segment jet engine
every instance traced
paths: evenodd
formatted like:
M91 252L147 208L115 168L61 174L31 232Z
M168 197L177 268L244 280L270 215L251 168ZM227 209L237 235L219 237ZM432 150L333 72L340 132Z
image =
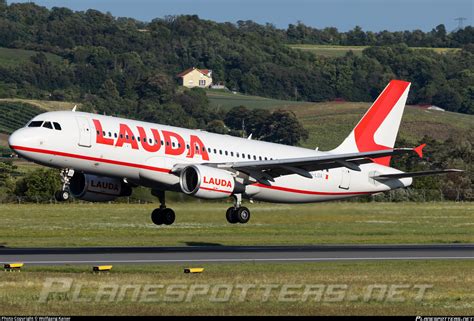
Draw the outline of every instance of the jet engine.
M70 181L69 189L72 196L82 200L94 202L102 202L111 201L121 196L130 196L132 191L131 187L120 179L116 178L105 177L75 172Z
M235 179L230 172L216 168L203 165L190 165L183 169L180 175L180 184L182 191L186 194L205 199L214 199L225 198L235 193L240 193L244 192L245 188L243 185L235 181Z

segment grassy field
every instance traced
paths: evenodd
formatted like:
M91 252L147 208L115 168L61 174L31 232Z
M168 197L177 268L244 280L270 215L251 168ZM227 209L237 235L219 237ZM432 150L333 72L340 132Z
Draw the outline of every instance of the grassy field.
M230 109L230 108L242 105L252 109L255 108L269 109L280 108L285 109L290 106L301 106L310 105L311 103L296 101L279 100L257 96L244 95L239 93L233 94L232 92L220 90L207 90L207 95L209 99L211 106L215 108Z
M302 50L307 51L313 53L318 56L335 57L340 57L344 56L347 52L352 51L356 55L362 55L362 51L369 46L348 46L326 45L297 44L289 44L288 46L293 49ZM411 47L411 49L422 50L434 50L435 52L442 53L459 50L459 48L439 48L417 47Z
M73 315L77 314L120 315L128 314L149 315L163 314L178 315L233 315L237 314L292 315L344 314L453 315L471 314L474 309L474 262L470 260L422 261L377 261L268 264L262 263L204 264L205 273L197 275L183 274L184 264L150 265L115 265L110 273L92 274L88 265L39 267L26 266L21 273L0 273L0 314L44 314ZM0 205L0 243L6 247L91 246L161 246L281 244L384 243L441 243L474 242L474 208L471 203L331 203L311 205L282 205L252 204L252 220L246 225L231 225L225 222L224 211L228 205L223 203L190 203L168 204L177 211L177 221L174 226L158 227L149 222L149 212L157 205L97 204L39 205ZM44 302L40 302L41 294L48 277L55 282L69 282L65 292L50 294ZM322 291L320 299L315 293L304 298L305 288L315 285ZM392 300L388 289L399 286L404 290ZM422 299L417 299L419 285L428 287ZM386 286L386 292L370 292L371 286ZM242 286L250 287L248 293L242 298ZM193 296L192 288L205 290ZM267 298L265 292L270 286L272 290ZM289 292L282 290L289 285Z
M17 98L0 98L0 102L12 102L12 103L16 102L28 104L39 108L44 111L52 111L71 110L76 104L79 111L81 104L73 102L56 101L42 100L25 99Z
M30 60L30 58L38 53L37 51L19 49L15 49L0 47L0 65L7 66L14 66L19 65ZM45 53L46 57L53 62L59 63L62 59L61 57L50 53Z
M192 201L184 203L169 203L177 215L176 223L171 226L155 226L150 219L150 213L158 204L118 204L6 205L0 205L0 245L10 247L97 246L142 246L175 245L182 246L198 244L233 245L337 244L414 243L474 243L474 205L470 203L456 203L452 202L438 203L328 203L301 205L246 204L252 211L251 221L245 225L230 225L225 219L225 211L231 204Z
M204 265L205 273L197 275L184 274L181 265L115 266L110 274L92 274L89 267L26 267L22 273L2 273L0 280L0 314L5 315L126 315L342 315L393 315L471 315L474 310L474 274L470 273L474 266L472 261L428 261L335 262L288 264L226 264ZM69 284L63 293L51 293L44 302L39 302L46 278L62 278L60 285ZM388 291L380 291L368 296L373 285L383 285L388 289L400 286L404 289L391 300ZM323 289L319 299L316 294L304 296L304 289L309 286L315 286ZM418 286L426 286L425 294L421 300L417 300ZM178 287L180 295L166 295L173 285ZM192 295L192 287L202 290L201 294ZM148 295L145 288L148 284L155 291ZM223 286L230 289L227 295L223 289L217 294L217 290ZM249 287L246 295L242 297L242 286ZM340 294L335 295L328 289L332 286ZM290 295L283 291L285 285L289 285ZM100 296L100 288L106 289L106 295ZM272 286L267 298L264 291ZM133 289L138 289L137 296L133 297ZM127 292L121 292L128 287L133 288Z

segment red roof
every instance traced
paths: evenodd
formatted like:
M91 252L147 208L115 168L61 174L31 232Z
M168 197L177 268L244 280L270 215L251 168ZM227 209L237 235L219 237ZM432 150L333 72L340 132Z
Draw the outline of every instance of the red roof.
M182 77L186 75L192 71L196 69L198 71L205 75L207 75L212 71L208 69L198 69L194 67L190 68L189 68L182 72L178 74L177 73L177 77Z

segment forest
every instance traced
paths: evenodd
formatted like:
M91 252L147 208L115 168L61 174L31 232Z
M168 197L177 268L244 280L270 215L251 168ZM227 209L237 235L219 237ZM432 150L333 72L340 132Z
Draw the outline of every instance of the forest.
M251 21L239 21L235 23L219 23L202 19L194 15L162 17L145 23L129 18L119 18L94 10L75 12L65 8L48 9L31 3L6 5L5 0L0 0L0 47L37 51L30 59L14 66L0 64L0 97L17 97L79 101L98 111L130 116L147 113L153 110L161 116L164 110L171 110L171 118L179 108L178 116L186 112L180 105L179 91L175 74L192 66L212 69L214 82L224 83L228 88L242 93L282 99L297 99L307 101L328 101L336 99L351 101L372 101L391 79L403 79L412 82L412 92L408 104L433 104L450 111L472 114L474 110L474 29L469 26L448 34L443 24L426 33L418 30L402 32L364 32L359 27L347 32L339 32L334 28L319 30L301 24L289 25L286 30L275 28L272 24L261 25ZM342 57L318 57L311 53L288 48L290 43L369 45L360 56L349 53ZM454 47L458 49L440 53L428 48L433 46ZM415 49L410 46L426 47L426 49ZM50 54L56 55L59 59L51 59Z

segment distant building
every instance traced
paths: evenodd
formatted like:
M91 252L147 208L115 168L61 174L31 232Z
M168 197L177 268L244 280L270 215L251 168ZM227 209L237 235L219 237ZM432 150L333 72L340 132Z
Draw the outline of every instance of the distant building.
M212 85L212 70L206 69L200 69L193 67L178 74L177 76L179 79L179 85L190 88L196 87L207 88Z

